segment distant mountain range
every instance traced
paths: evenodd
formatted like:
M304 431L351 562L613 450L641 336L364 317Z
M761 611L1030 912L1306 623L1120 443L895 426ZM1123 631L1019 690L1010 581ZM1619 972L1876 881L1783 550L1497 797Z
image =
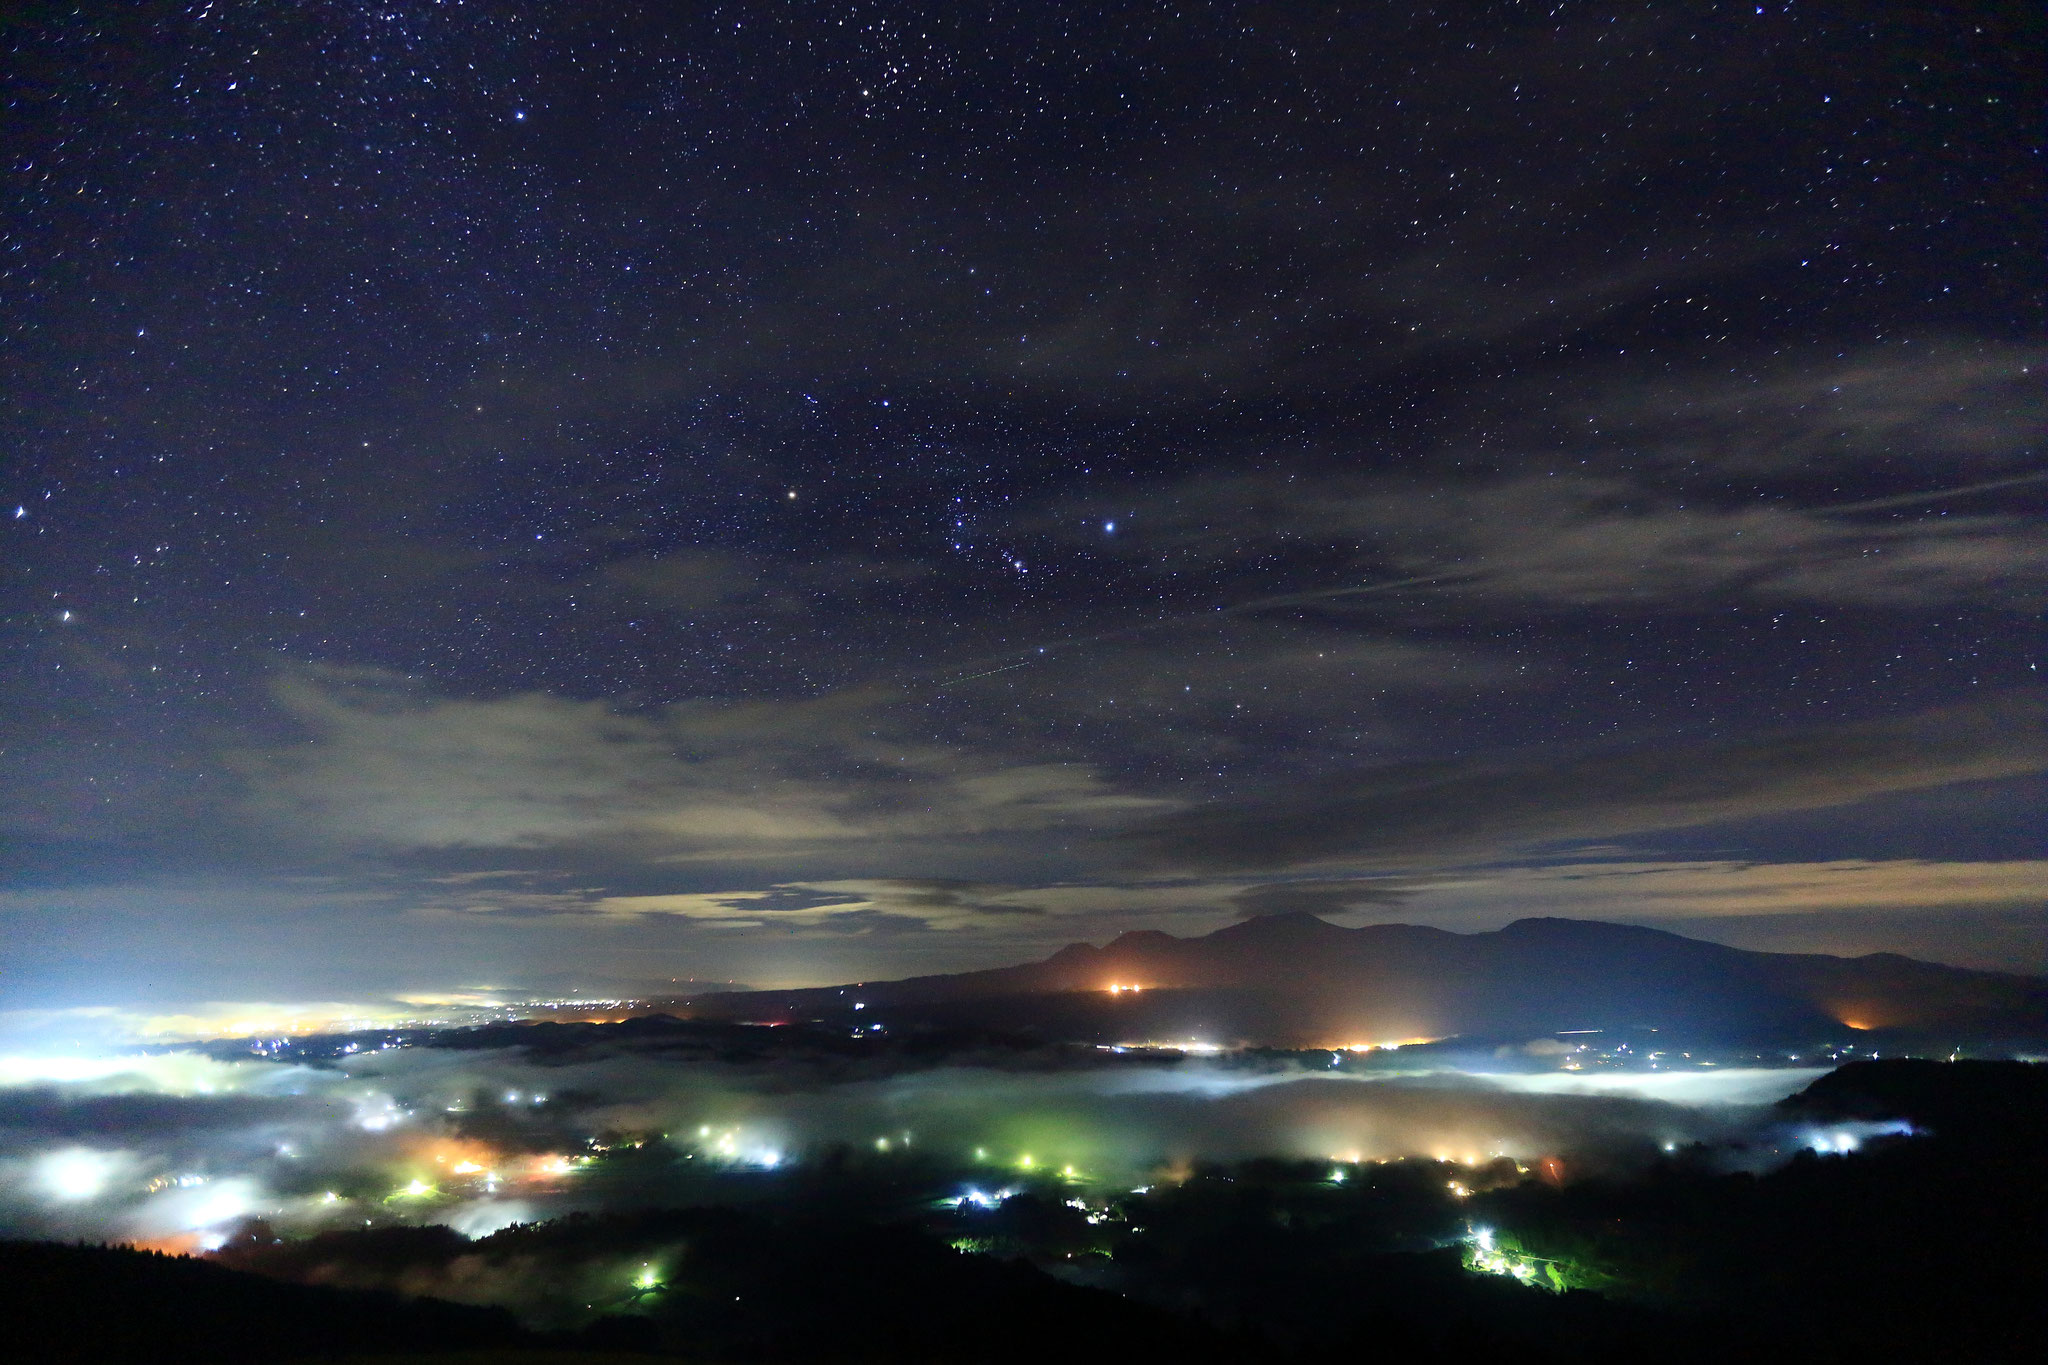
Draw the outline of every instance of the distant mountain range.
M2048 979L1960 969L1884 953L1858 957L1750 952L1644 927L1554 918L1523 919L1494 932L1463 934L1413 925L1336 926L1305 912L1249 919L1200 937L1181 938L1156 931L1126 933L1103 947L1074 944L1040 962L966 973L803 990L722 994L679 1002L678 1012L701 1018L769 1022L820 1018L856 1026L986 1028L1100 1043L1183 1042L1331 1047L1443 1037L1529 1038L1572 1030L1658 1028L1697 1042L1848 1041L1860 1032L1963 1042L2048 1040Z

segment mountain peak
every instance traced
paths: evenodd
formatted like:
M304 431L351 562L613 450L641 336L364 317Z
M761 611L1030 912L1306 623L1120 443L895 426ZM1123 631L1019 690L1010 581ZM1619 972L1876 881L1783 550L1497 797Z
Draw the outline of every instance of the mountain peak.
M1467 934L1403 923L1344 928L1305 911L1235 921L1205 936L1178 937L1155 929L1124 933L1102 947L1076 943L1039 962L882 985L891 1024L908 1028L924 1020L1040 1030L1051 1036L1106 1043L1129 1038L1226 1038L1280 1045L1321 1045L1332 1040L1448 1036L1526 1038L1560 1030L1648 1025L1699 1039L1804 1041L1841 1036L1843 1016L1964 1037L2048 1038L2048 980L1970 972L1888 956L1858 959L1750 952L1645 926L1548 917L1519 919L1496 931ZM762 1017L759 998L705 995L692 1005L699 1016ZM806 1003L822 1010L844 1009L844 995L823 987ZM777 1011L793 1008L786 994L776 999ZM1142 982L1141 994L1112 988Z
M1522 937L1544 937L1589 940L1632 938L1682 939L1683 936L1645 926L1594 920L1585 920L1548 916L1517 919L1502 927L1497 933Z
M1350 932L1307 911L1288 911L1248 918L1224 927L1207 936L1213 940L1240 941L1264 941L1346 933Z
M1179 943L1183 940L1159 930L1136 930L1117 935L1104 951L1123 949L1150 948Z

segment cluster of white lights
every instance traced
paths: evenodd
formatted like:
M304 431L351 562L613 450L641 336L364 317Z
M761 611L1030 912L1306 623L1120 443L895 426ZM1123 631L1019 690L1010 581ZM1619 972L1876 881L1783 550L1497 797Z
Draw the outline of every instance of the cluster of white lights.
M1467 1235L1466 1267L1474 1272L1511 1278L1525 1285L1547 1287L1561 1292L1565 1283L1554 1262L1547 1259L1509 1251L1499 1246L1492 1228L1477 1228Z
M699 1140L708 1143L708 1155L721 1162L767 1170L778 1169L785 1161L784 1153L773 1147L747 1144L740 1129L732 1128L716 1132L707 1124L698 1129Z
M1805 1135L1804 1144L1809 1150L1822 1155L1841 1155L1856 1152L1865 1141L1875 1137L1896 1136L1913 1136L1916 1131L1911 1124L1903 1121L1885 1122L1859 1122L1840 1125L1830 1130L1812 1130Z

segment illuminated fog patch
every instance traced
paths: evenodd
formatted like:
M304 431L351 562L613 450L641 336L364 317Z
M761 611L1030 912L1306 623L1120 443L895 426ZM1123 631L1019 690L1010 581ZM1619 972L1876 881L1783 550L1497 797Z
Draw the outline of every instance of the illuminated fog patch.
M342 1056L330 1065L215 1061L189 1054L13 1064L0 1097L19 1117L0 1122L0 1230L64 1237L137 1237L198 1246L255 1217L290 1235L370 1224L443 1223L474 1237L581 1209L625 1208L742 1198L745 1184L781 1181L837 1151L931 1184L929 1196L972 1211L1030 1183L1064 1185L1074 1197L1135 1188L1202 1163L1270 1156L1317 1161L1338 1182L1359 1164L1421 1156L1468 1168L1573 1153L1572 1169L1766 1134L1761 1151L1842 1150L1871 1136L1841 1124L1804 1134L1759 1107L1801 1089L1822 1070L1741 1068L1476 1074L1439 1067L1368 1069L1347 1054L1320 1053L1303 1065L1200 1058L1173 1063L1134 1059L1028 1071L954 1065L875 1076L830 1060L751 1066L601 1052L543 1065L515 1051L397 1048ZM73 1135L88 1121L105 1142L81 1142Z
M1830 1068L1720 1068L1709 1070L1678 1070L1647 1072L1549 1072L1491 1077L1493 1083L1507 1090L1534 1094L1606 1096L1629 1096L1679 1105L1756 1105L1773 1103L1798 1093Z
M34 1189L48 1199L62 1203L75 1203L93 1200L106 1193L116 1177L129 1163L124 1155L79 1147L71 1147L52 1152L33 1162L31 1182Z

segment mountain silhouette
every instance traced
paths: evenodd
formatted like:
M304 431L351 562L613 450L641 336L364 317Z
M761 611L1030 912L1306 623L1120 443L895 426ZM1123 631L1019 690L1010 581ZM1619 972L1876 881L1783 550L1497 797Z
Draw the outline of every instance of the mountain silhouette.
M2048 979L1948 967L1886 953L1857 957L1751 952L1639 926L1555 918L1523 919L1491 932L1464 934L1401 923L1342 928L1303 911L1248 919L1196 938L1145 930L1123 934L1104 946L1073 944L1038 962L972 972L803 990L733 993L681 1002L680 1010L696 1017L765 1022L823 1019L896 1028L923 1026L1027 1030L1050 1038L1089 1042L1206 1041L1222 1045L1335 1046L1443 1037L1529 1037L1572 1030L1655 1028L1703 1042L1848 1040L1863 1031L1944 1039L1951 1043L2048 1039Z

